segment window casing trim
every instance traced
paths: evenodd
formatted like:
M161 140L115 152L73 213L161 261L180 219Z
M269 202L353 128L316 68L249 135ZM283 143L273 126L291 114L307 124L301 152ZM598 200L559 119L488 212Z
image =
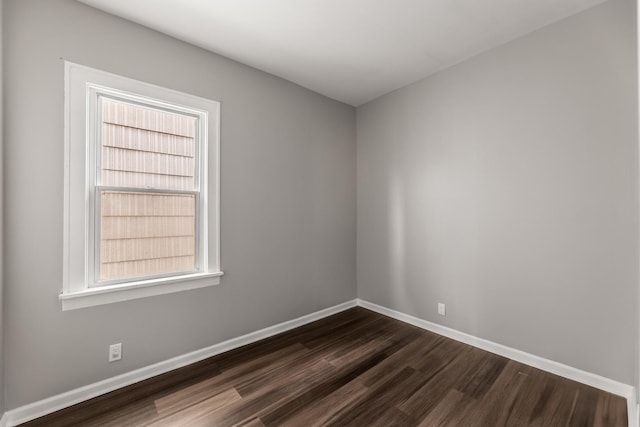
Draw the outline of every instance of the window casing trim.
M219 220L219 102L213 101L130 79L65 61L65 162L63 284L60 298L64 310L187 289L218 284L223 273L220 269ZM196 223L196 238L200 256L196 260L196 270L158 277L139 277L116 283L112 281L95 283L96 259L93 242L99 242L97 214L96 193L101 187L96 180L98 123L94 120L99 96L192 116L197 118L196 169L195 185L198 193L196 209L200 216ZM154 189L115 187L116 191L154 192ZM160 190L161 192L182 193L181 190ZM77 303L83 298L87 299L86 303Z
M71 293L63 293L59 295L63 311L88 307L152 296L207 287L219 284L223 271L213 273L197 273L171 277L171 276L97 287L89 288Z

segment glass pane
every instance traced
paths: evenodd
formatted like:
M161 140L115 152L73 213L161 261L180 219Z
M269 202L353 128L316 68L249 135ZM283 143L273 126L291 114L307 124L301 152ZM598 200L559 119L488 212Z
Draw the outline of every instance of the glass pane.
M101 281L189 271L195 270L195 221L196 199L194 195L156 193L101 191L101 216L100 269L99 277Z
M195 190L195 141L197 118L180 114L156 110L102 97L101 162L101 185L113 186L190 190Z

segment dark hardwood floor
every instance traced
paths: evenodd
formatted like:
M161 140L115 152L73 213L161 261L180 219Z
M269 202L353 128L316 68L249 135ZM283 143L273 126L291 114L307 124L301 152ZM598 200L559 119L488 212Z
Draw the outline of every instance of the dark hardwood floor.
M26 426L276 426L560 426L627 426L626 399L539 370L397 321L361 308L355 308L296 329L116 391L30 422Z

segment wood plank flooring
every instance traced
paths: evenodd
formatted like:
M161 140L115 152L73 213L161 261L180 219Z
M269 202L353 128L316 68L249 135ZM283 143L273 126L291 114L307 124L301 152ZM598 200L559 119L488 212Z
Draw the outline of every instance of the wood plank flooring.
M354 308L341 313L264 340L110 393L25 424L23 426L251 426L480 426L627 426L626 400L622 398L539 370L397 321L362 308Z

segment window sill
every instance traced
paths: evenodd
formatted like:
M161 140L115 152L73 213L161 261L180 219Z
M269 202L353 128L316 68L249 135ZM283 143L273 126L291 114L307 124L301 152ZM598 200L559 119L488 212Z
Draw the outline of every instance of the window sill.
M164 294L218 285L223 272L215 272L213 273L201 273L141 281L115 285L96 287L74 292L60 294L59 299L62 304L62 310L65 311L94 306Z

